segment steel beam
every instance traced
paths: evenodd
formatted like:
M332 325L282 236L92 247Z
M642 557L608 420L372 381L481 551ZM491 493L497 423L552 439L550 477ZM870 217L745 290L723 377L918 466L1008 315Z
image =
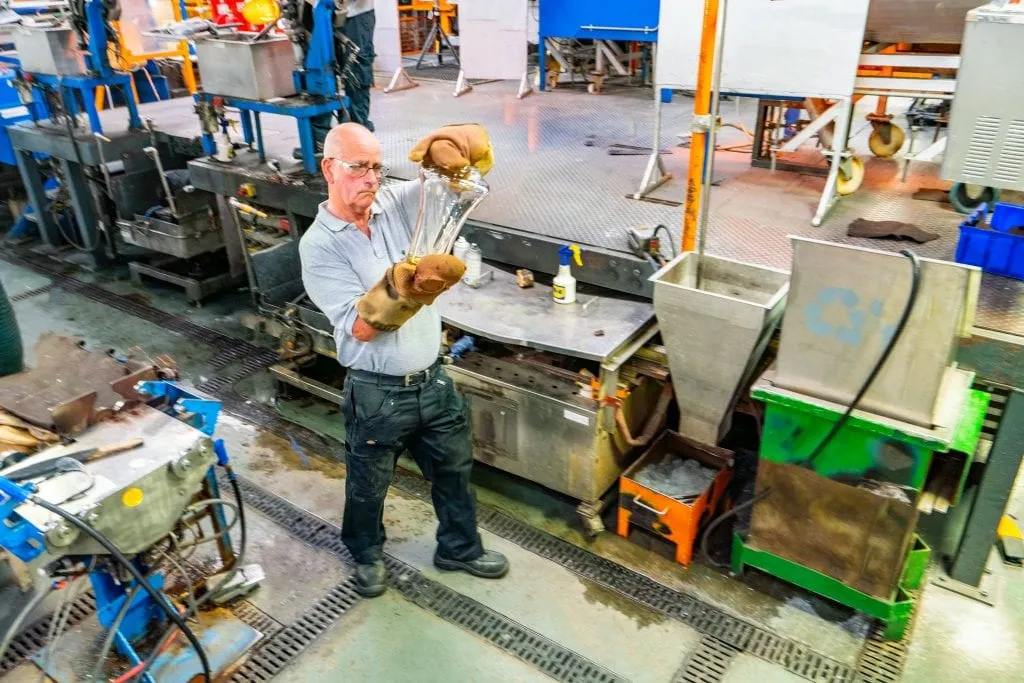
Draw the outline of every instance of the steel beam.
M979 586L984 575L986 564L997 538L996 529L1008 502L1024 453L1024 393L1015 389L1009 393L1002 417L977 490L974 504L968 516L958 548L949 568L949 574L952 579L973 586Z

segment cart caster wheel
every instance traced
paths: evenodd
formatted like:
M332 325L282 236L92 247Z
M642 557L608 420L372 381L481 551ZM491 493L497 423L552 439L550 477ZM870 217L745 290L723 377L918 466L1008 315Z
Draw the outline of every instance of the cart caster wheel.
M841 167L836 185L836 193L841 196L849 195L857 191L863 182L865 174L865 169L863 161L857 157L852 157L848 165L848 170L844 172Z
M585 535L589 538L594 538L605 531L604 523L601 518L600 506L583 503L581 503L576 510L582 523Z
M601 84L596 83L592 82L587 84L587 92L592 95L601 94L602 90Z
M949 191L949 201L959 213L969 214L983 203L988 203L990 206L999 199L1000 192L998 188L962 183L955 183Z
M588 538L595 538L602 533L605 529L604 525L599 516L583 518L584 528L584 532Z
M869 147L873 154L880 158L890 158L900 150L905 141L905 133L901 127L889 122L874 123L874 129L869 138Z
M547 73L545 81L545 87L549 90L553 90L557 88L559 80L559 75L556 73Z

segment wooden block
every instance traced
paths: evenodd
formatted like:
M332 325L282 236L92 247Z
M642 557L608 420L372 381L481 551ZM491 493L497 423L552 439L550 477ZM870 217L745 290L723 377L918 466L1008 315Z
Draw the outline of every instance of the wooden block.
M532 271L525 269L518 269L516 272L516 279L517 285L521 288L532 288L535 282Z

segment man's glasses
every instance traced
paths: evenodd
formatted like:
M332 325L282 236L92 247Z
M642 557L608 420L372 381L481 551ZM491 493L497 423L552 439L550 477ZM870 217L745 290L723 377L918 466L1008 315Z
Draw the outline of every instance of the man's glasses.
M349 162L335 158L330 159L340 164L346 171L351 176L355 178L361 178L371 171L381 180L388 174L388 167L377 164L371 165L364 162L358 163Z

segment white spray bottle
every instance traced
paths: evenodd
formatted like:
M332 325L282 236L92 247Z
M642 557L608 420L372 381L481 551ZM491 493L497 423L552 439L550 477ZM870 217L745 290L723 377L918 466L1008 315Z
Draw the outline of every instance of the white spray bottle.
M559 252L560 261L558 273L552 282L552 293L553 299L556 303L569 304L576 302L576 280L571 273L570 258L574 258L576 265L582 267L582 263L580 255L580 249L576 244L560 247Z

